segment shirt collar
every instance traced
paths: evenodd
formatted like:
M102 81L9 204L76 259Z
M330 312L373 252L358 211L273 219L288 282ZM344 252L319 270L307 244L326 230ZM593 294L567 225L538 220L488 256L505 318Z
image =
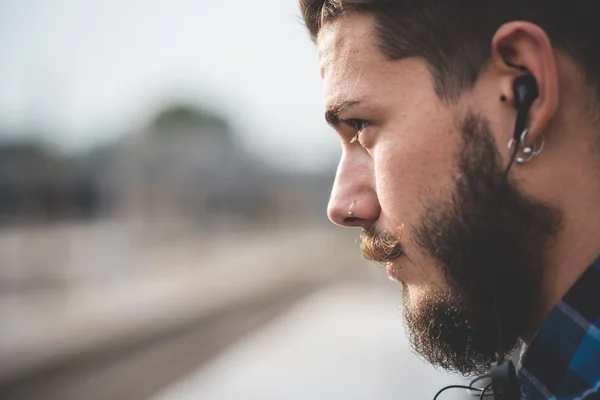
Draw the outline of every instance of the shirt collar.
M525 399L538 399L575 398L582 398L589 394L600 390L600 258L598 258L584 273L561 300L552 310L536 334L524 353L519 371L519 379Z

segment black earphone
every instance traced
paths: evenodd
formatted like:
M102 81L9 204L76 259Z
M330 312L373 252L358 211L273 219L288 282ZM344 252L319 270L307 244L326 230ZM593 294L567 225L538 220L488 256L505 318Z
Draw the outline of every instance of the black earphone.
M448 389L455 388L467 389L476 394L482 399L488 396L493 392L494 400L521 400L522 396L519 385L515 367L511 360L505 360L502 333L502 327L497 306L497 294L496 279L492 279L495 312L497 323L499 348L496 354L496 361L491 364L490 374L474 379L469 386L457 385L448 386L439 391L433 399L436 400L441 393ZM516 78L513 83L513 91L517 113L513 136L514 146L509 163L504 172L502 182L499 203L506 186L509 172L516 158L527 123L529 112L533 103L539 96L539 89L535 79L530 73ZM487 378L491 378L491 382L484 388L476 388L472 385Z
M522 132L525 130L528 114L533 103L539 97L539 91L537 83L535 79L532 75L529 74L520 76L513 81L513 91L515 99L515 106L517 110L517 114L514 134L513 137L516 141L520 141Z

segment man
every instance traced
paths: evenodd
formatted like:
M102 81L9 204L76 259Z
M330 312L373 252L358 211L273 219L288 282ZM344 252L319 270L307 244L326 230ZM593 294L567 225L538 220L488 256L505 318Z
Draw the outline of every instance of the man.
M327 120L340 137L343 150L328 209L329 218L338 225L363 229L361 248L367 258L386 264L389 276L399 281L403 290L405 316L413 348L433 364L467 375L486 374L498 351L507 354L523 343L527 346L517 376L525 399L588 399L600 392L600 243L600 25L595 17L593 0L300 0L302 15L319 52ZM528 111L521 143L512 141L518 104L513 86L518 77L532 75L539 93ZM518 151L518 161L511 166L511 152Z

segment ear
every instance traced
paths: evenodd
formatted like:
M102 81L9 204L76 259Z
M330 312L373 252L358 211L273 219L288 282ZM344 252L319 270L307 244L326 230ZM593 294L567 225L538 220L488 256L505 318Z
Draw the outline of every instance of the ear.
M539 90L539 96L534 102L529 112L527 123L528 133L525 145L531 145L538 139L557 112L559 104L559 86L556 61L554 51L549 38L543 29L532 23L520 21L514 21L502 25L495 33L492 42L492 66L500 76L500 89L507 99L507 103L514 107L515 101L512 85L515 78L526 73L533 75L537 82Z

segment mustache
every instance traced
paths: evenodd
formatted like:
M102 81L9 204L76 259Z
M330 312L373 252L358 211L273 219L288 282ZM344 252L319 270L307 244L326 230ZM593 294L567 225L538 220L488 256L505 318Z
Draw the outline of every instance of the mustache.
M374 261L381 263L385 263L394 261L404 253L401 243L399 238L389 231L385 230L380 230L372 225L364 229L360 237L360 248L363 255L367 260Z

